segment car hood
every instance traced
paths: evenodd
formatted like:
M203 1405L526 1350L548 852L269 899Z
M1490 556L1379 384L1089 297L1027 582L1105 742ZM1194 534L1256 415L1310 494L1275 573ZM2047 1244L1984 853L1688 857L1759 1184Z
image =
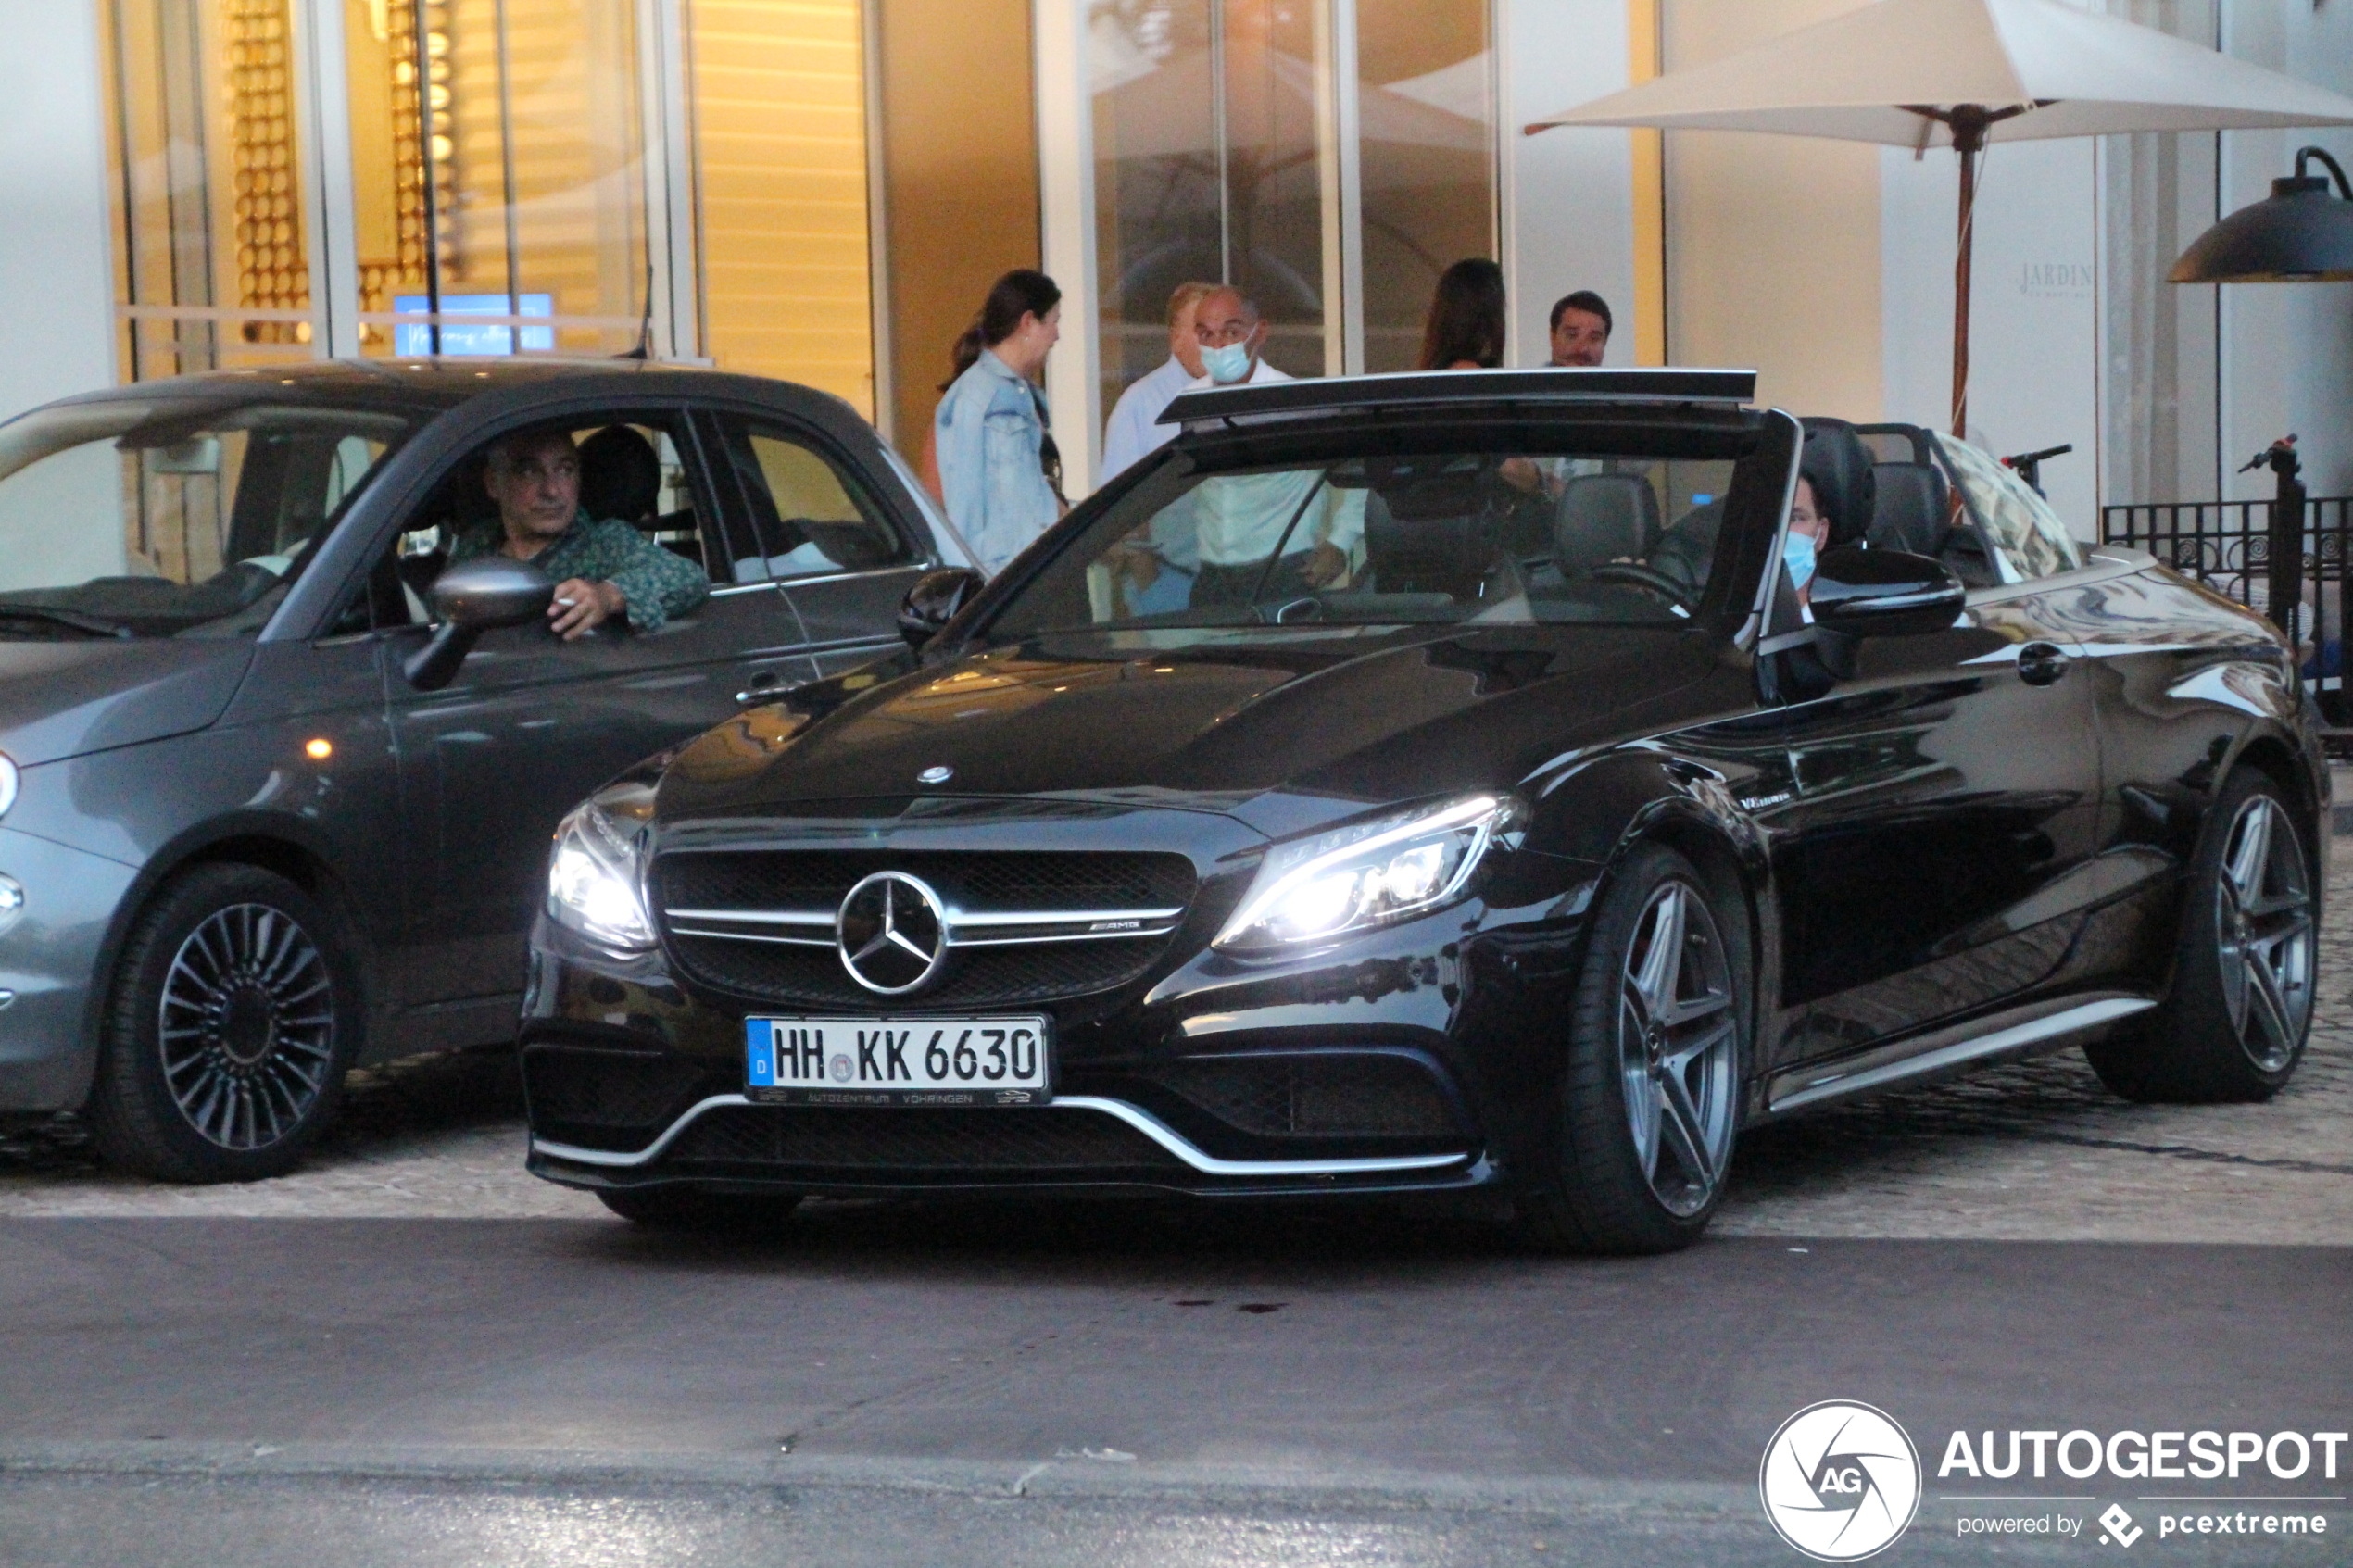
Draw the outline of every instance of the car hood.
M236 690L254 654L247 640L171 639L124 640L100 639L70 642L0 641L0 751L23 767L202 729L219 717Z
M664 819L792 814L819 803L925 796L1081 797L1232 812L1278 834L1373 802L1513 784L1554 755L1610 727L1610 718L1700 679L1718 666L1706 638L1669 629L1515 627L1486 629L1349 628L1063 634L981 653L899 678L836 677L869 688L812 720L783 705L752 710L684 747L665 774L660 803Z

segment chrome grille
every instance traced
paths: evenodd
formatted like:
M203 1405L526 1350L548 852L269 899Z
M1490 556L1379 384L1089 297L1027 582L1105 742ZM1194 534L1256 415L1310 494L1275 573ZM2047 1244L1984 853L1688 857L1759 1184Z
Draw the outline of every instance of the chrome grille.
M1108 990L1140 978L1165 950L1165 938L1150 941L1054 943L982 948L952 955L940 978L905 1001L917 1008L985 1007L1042 1002ZM874 1009L877 998L847 975L833 947L756 943L716 937L673 935L672 947L681 965L692 977L728 992L764 1002L826 1008Z
M654 879L659 916L683 970L706 984L766 1002L823 1006L871 1005L874 995L847 974L835 949L835 921L843 898L864 878L887 869L921 879L947 906L942 934L948 952L938 975L907 999L923 1007L1026 1003L1103 991L1139 978L1164 949L1197 889L1191 862L1180 854L1111 851L899 853L870 851L673 851L658 859Z
M978 913L1181 907L1193 896L1195 878L1189 859L1176 854L1096 851L932 853L898 854L879 851L674 851L660 857L655 882L663 907L823 911L828 918L856 882L879 870L899 870L918 877L966 909Z

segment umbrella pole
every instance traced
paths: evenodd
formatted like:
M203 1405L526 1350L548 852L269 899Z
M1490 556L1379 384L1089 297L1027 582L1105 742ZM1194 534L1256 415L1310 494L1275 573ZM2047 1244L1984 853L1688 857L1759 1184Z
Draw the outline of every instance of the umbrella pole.
M1979 157L1983 148L1986 130L1993 118L1979 105L1955 105L1946 118L1960 161L1959 196L1955 279L1955 307L1953 358L1952 429L1955 435L1966 440L1973 245L1973 217Z
M1953 375L1951 413L1952 431L1956 436L1966 438L1973 245L1972 226L1977 155L1972 149L1960 152L1960 182L1955 282L1955 313L1953 332Z

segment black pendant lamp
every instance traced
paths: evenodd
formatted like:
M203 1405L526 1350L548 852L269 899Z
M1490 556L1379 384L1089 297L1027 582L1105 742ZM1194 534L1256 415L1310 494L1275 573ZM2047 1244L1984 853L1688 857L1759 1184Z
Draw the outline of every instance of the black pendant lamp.
M2295 176L2273 180L2271 196L2234 212L2206 232L2183 253L2168 276L2175 283L2353 281L2353 187L2341 166L2322 148L2308 145L2296 153ZM2329 179L2306 172L2315 160L2331 170L2342 196L2331 194Z

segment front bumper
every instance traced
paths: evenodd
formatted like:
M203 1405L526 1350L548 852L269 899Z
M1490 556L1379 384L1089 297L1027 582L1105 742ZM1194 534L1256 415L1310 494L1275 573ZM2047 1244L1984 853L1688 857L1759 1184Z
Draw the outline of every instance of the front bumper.
M539 925L522 1033L535 1173L591 1190L668 1185L840 1196L1020 1190L1150 1190L1220 1197L1422 1191L1483 1186L1555 1151L1560 1029L1583 928L1567 862L1476 900L1360 937L1320 956L1278 963L1242 963L1205 946L1241 889L1205 884L1182 937L1141 976L1111 989L1041 1004L1055 1022L1055 1096L1043 1107L847 1108L755 1104L745 1096L744 1018L794 1013L679 980L661 958L618 964L545 919Z
M0 1112L42 1112L70 1109L86 1098L95 1062L94 989L115 919L138 873L132 867L19 831L0 827L0 871L22 885L26 896L22 909L0 935Z

